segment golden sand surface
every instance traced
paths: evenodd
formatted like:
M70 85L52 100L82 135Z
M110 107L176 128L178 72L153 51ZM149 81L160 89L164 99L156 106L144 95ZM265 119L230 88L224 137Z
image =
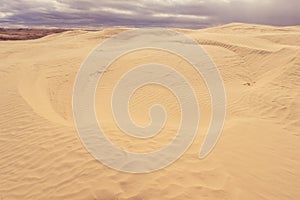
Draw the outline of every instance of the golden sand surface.
M156 85L145 86L136 91L129 103L130 111L135 122L141 125L149 124L148 107L155 103L160 103L164 105L169 117L161 134L149 140L133 139L123 134L114 123L109 106L103 106L121 69L126 70L132 63L139 64L147 63L152 59L173 66L182 72L194 87L201 111L201 117L198 134L192 145L183 156L170 166L155 172L146 174L130 174L116 171L105 166L91 156L81 142L74 126L72 110L72 95L75 78L81 64L93 49L105 39L127 29L121 28L108 28L97 31L74 30L50 35L36 40L0 41L0 200L17 199L101 199L105 200L122 199L205 199L209 200L232 199L249 199L296 200L300 198L300 27L277 27L235 23L201 30L176 29L191 37L204 47L216 64L223 78L227 97L227 115L221 137L211 154L203 160L199 160L198 153L208 127L211 113L209 94L201 76L196 76L193 69L188 63L180 62L179 58L164 52L149 50L141 50L120 58L114 62L99 84L96 96L96 106L97 114L108 136L113 143L129 151L146 152L160 148L170 140L178 128L180 121L180 107L173 94L164 88Z

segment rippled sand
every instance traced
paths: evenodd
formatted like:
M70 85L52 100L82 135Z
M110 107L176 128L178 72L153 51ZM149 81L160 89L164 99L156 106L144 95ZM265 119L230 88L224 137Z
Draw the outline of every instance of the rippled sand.
M160 134L149 140L133 139L123 134L113 122L110 107L100 102L107 98L119 72L134 64L142 64L151 61L151 59L177 67L194 86L201 110L201 120L197 137L186 153L177 161L168 167L150 174L128 174L119 172L106 167L92 157L83 146L75 129L72 114L72 94L75 77L81 64L90 52L103 40L126 29L111 28L93 32L76 30L51 35L35 40L11 41L0 41L0 199L132 199L261 199L296 200L300 199L300 40L300 27L274 27L243 24L230 24L223 26L200 30L177 30L192 37L204 47L218 67L224 80L227 97L227 115L222 136L211 154L203 160L198 160L198 153L208 127L211 109L209 94L201 77L196 75L192 67L166 52L150 50L138 51L117 60L104 75L104 81L99 83L96 99L97 114L108 136L114 144L132 152L149 152L164 146L175 134L180 122L180 107L174 96L165 88L152 85L143 87L134 94L129 104L133 120L140 125L149 124L148 107L155 103L160 103L164 105L169 116L165 127Z

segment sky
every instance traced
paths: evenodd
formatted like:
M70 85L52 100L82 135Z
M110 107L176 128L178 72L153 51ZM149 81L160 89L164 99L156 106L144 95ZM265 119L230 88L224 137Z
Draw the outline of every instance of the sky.
M0 27L69 27L67 28L94 27L124 26L133 27L172 27L196 29L235 22L285 26L300 25L300 0L0 0Z

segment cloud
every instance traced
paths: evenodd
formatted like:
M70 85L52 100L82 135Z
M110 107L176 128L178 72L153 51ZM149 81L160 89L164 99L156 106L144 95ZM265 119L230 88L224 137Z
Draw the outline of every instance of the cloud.
M218 24L223 24L233 22L256 23L274 25L300 25L300 15L298 9L300 6L300 0L201 0L129 0L125 1L121 0L25 0L14 0L8 1L4 0L0 0L0 26L11 26L15 25L22 26L44 26L67 27L90 27L113 26L155 27L171 27L194 28L200 28Z

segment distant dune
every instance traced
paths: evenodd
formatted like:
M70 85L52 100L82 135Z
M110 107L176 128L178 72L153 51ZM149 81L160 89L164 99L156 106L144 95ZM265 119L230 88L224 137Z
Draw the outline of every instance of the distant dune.
M0 40L25 40L36 39L55 33L60 33L66 31L66 29L8 29L0 28Z
M193 38L204 47L218 67L224 80L227 97L227 115L222 136L211 154L203 160L199 160L197 155L209 123L210 115L210 97L202 79L194 73L192 67L162 52L148 51L135 52L116 61L104 77L106 82L98 87L96 99L96 109L106 112L99 116L113 143L130 151L146 152L159 148L168 142L177 129L180 121L180 109L173 95L164 88L146 87L136 93L130 103L130 109L133 119L142 126L150 122L146 110L154 103L163 103L170 117L164 130L164 134L154 137L152 141L134 140L123 134L114 123L108 106L100 105L100 101L108 96L113 86L112 76L118 76L118 69L125 69L133 63L145 63L152 57L171 65L177 65L194 87L200 103L201 120L197 137L192 145L180 159L167 168L148 174L128 174L115 171L106 167L92 157L83 146L74 127L72 111L72 95L74 80L81 64L93 49L103 40L126 29L110 28L92 32L79 30L68 31L60 30L17 30L9 32L0 29L1 40L42 38L34 40L10 41L0 41L0 170L0 199L101 199L105 200L122 199L193 199L197 200L246 199L300 200L300 36L300 27L276 27L236 23L212 28L197 30L179 30Z

